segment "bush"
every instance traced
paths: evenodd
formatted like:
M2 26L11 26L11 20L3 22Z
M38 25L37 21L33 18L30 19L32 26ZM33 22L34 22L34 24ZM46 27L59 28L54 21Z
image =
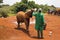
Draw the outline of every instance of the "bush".
M27 8L28 10L28 5L21 2L19 3L17 3L11 6L11 11L15 12L16 13L20 11L24 11L25 12Z
M4 18L8 17L7 11L8 10L0 9L0 17L4 17Z

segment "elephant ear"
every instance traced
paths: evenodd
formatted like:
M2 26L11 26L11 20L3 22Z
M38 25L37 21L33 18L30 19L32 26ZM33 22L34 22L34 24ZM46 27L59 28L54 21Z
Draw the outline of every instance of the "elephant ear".
M33 10L27 10L29 11L25 12L26 14L29 18L32 17Z

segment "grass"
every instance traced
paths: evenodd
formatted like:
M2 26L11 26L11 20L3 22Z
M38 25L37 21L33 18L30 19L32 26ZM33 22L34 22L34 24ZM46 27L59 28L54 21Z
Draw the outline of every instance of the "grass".
M15 16L16 14L9 13L8 15L11 16Z

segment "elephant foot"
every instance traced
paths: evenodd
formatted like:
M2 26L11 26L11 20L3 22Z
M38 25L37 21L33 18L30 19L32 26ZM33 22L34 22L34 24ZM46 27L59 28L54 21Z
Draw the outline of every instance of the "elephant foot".
M29 30L26 30L26 32L29 32Z
M20 29L20 27L17 27L17 29Z

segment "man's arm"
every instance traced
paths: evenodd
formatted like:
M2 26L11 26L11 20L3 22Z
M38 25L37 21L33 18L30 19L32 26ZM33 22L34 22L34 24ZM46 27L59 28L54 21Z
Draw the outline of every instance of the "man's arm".
M34 21L36 14L34 11L32 14L32 21Z
M42 14L42 22L44 26L45 23L44 16Z

